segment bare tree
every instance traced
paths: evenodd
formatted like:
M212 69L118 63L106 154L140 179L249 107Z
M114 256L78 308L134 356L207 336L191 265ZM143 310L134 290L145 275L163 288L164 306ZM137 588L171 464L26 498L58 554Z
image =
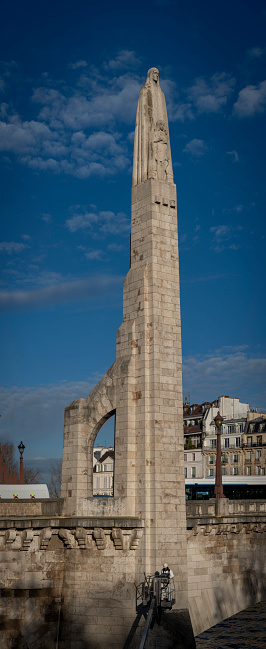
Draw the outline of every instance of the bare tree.
M4 441L0 443L0 452L1 458L3 465L7 466L10 474L16 472L17 476L17 479L19 479L19 474L20 474L18 461L16 461L15 456L15 447L13 442ZM23 466L23 478L24 484L33 484L40 483L42 479L41 472L39 468L27 467Z
M41 472L42 471L38 468L28 467L24 467L23 470L23 476L24 484L38 484L42 482L43 480Z
M48 486L50 497L54 497L58 498L60 497L61 487L62 465L62 460L58 459L59 460L54 460L50 465L49 469L50 479L48 485Z
M18 464L15 460L15 448L13 442L3 441L4 442L0 442L0 452L2 463L2 464L6 465L10 473L16 472L19 476L18 469Z

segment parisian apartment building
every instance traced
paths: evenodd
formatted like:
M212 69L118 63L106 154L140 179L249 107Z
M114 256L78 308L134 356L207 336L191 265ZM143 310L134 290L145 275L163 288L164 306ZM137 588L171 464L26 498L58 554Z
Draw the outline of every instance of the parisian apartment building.
M223 395L211 402L206 401L201 404L190 404L186 397L183 406L184 443L185 478L191 479L215 477L217 434L214 420L219 410L223 420L221 430L222 474L226 476L233 476L244 475L251 476L266 475L266 415L249 409L249 403L241 403L238 398ZM113 496L114 466L114 447L95 446L93 456L93 494L97 496L104 495Z
M104 495L105 496L113 496L114 463L114 447L95 446L93 453L93 495L96 496Z
M186 398L183 408L185 476L190 479L214 477L215 475L217 437L214 419L219 411L223 419L221 430L222 473L229 476L246 475L266 475L266 415L250 410L248 403L241 403L238 398L232 398L222 395L216 401L190 405Z

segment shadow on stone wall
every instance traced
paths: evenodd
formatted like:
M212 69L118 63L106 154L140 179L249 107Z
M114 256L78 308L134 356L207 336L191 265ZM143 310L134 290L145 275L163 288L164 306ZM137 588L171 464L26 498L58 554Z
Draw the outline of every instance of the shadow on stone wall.
M1 609L0 618L0 645L1 649L49 649L56 646L58 623L60 607L50 588L38 589L15 589L8 588L4 589L0 589L0 605Z
M249 533L245 532L243 538L242 533L235 535L229 534L226 540L227 565L223 565L223 570L220 588L213 589L215 619L212 625L216 624L249 607L261 601L266 599L266 554L265 533L253 531ZM249 542L247 546L247 538Z
M175 611L163 612L159 620L153 622L150 629L144 649L196 649L195 641L192 628L190 617L188 610L179 610ZM125 642L123 649L138 649L144 629L148 613L148 609L141 609L138 613Z
M54 596L52 589L9 589L0 589L1 602L0 629L0 649L68 649L71 645L71 649L102 649L114 648L133 649L138 648L144 628L147 612L137 614L124 644L124 640L127 632L126 623L122 623L123 611L121 609L121 624L119 629L114 620L110 616L109 628L99 623L98 628L99 638L94 627L92 640L87 617L82 622L74 616L70 616L64 602ZM195 649L195 643L188 611L181 610L164 613L161 618L160 624L155 623L150 631L146 645L146 649ZM95 609L94 614L100 613Z

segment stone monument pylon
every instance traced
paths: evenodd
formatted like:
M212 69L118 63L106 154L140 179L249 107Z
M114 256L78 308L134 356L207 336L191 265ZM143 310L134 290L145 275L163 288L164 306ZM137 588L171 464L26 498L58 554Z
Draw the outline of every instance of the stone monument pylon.
M134 151L132 195L131 267L124 281L123 298L123 321L117 333L116 361L87 399L78 399L65 409L65 415L62 488L65 515L76 516L104 515L138 517L144 520L144 533L136 551L135 566L136 580L141 579L144 571L148 574L160 569L166 560L174 572L179 607L187 607L187 554L184 467L181 337L176 190L174 186L167 114L164 95L159 84L159 71L153 67L148 73L146 82L140 92L136 119ZM92 498L92 458L94 442L101 426L114 412L116 416L115 444L114 498Z

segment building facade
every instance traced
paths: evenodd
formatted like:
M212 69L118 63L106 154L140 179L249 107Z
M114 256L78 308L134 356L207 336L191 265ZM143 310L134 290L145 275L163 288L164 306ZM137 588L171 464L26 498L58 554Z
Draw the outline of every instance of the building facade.
M243 455L244 473L247 475L266 475L266 415L261 415L258 417L247 421L243 437Z
M190 405L186 399L183 407L184 441L185 477L192 479L203 477L215 477L217 433L214 419L219 411L223 418L221 429L222 474L227 476L248 475L265 475L266 469L266 415L249 410L249 404L240 402L238 398L232 398L222 395L217 400Z
M93 455L94 459L93 474L93 496L113 496L114 465L114 448L112 447L107 448L103 447L95 447Z

